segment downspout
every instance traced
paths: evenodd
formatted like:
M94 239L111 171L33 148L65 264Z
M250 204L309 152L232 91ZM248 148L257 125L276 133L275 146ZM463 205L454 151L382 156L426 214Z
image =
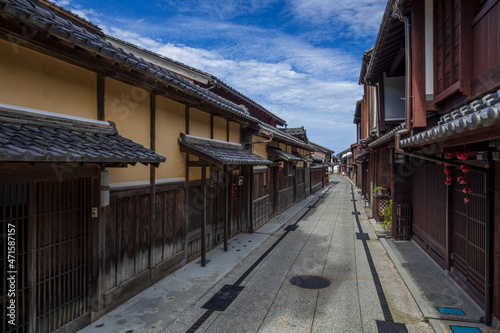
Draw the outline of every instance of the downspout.
M412 106L411 93L412 90L411 81L412 66L411 61L411 30L411 21L409 16L402 16L402 10L397 1L394 5L394 11L393 15L397 17L401 21L405 23L405 92L405 127L395 133L395 151L398 153L404 153L400 146L401 136L410 132L411 118L411 110Z

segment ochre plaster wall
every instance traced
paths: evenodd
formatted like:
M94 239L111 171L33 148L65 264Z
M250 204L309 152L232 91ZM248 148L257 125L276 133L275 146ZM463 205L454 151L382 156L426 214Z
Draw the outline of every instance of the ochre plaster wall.
M97 75L91 72L15 44L0 39L0 103L65 114L92 119L97 119L97 87Z
M163 97L157 97L156 100L156 152L166 158L166 162L161 164L156 170L156 179L174 178L185 177L185 154L180 152L178 141L180 134L185 132L185 106Z
M229 122L229 141L235 143L240 143L240 125L236 123L233 122Z
M149 93L141 89L107 78L105 84L105 120L115 122L119 134L150 149L150 106ZM150 177L149 166L145 166L141 164L125 168L109 168L110 179L110 183L120 183L144 181L149 181Z
M215 116L214 119L214 139L217 140L223 141L227 141L227 132L226 128L227 124L227 120L223 118Z
M266 159L268 159L267 147L267 143L262 143L260 144L254 144L253 147L253 153L262 157ZM252 141L257 142L267 141L265 140L267 139L253 135L252 137Z

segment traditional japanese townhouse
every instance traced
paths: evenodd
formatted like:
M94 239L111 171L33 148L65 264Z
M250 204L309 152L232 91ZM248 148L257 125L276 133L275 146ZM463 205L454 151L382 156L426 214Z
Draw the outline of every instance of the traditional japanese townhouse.
M394 152L391 156L392 162L393 235L401 238L410 236L470 294L485 311L484 321L490 325L495 317L500 319L500 286L495 281L500 281L500 213L498 209L499 191L500 81L500 1L446 1L442 0L412 1L391 1L387 6L370 62L366 70L365 83L372 84L391 78L389 74L393 68L400 86L404 86L404 104L396 107L397 116L404 109L404 121L391 130L385 127L385 134L371 144L382 144L394 139ZM388 95L379 92L379 99ZM398 97L403 93L396 87ZM387 120L387 107L383 111Z
M314 149L303 139L297 140L283 129L279 130L275 127L286 125L286 121L269 111L259 104L214 76L210 74L126 42L111 36L106 36L106 40L119 47L179 75L208 90L236 104L244 106L250 115L258 120L258 124L241 127L241 141L256 154L266 159L276 161L271 167L263 165L235 170L231 187L236 192L237 207L231 207L231 215L230 234L234 235L239 232L252 232L256 230L276 214L281 212L292 204L310 194L308 162L313 161L304 156L310 154ZM230 122L221 123L221 119L212 117L210 121L220 128L225 128L228 134ZM241 190L240 179L247 179L250 184L252 195L244 195L248 189ZM224 133L220 131L216 134L219 140L224 138ZM293 152L292 156L288 156L287 150ZM218 219L224 219L223 215Z
M17 270L16 326L7 325L6 306L2 311L2 330L29 332L72 331L89 323L132 296L224 239L226 247L229 235L251 223L249 209L241 198L251 197L251 174L253 166L266 166L273 162L252 153L242 142L243 128L259 128L261 122L249 114L247 109L215 94L159 66L126 52L107 41L98 27L50 3L12 0L0 0L0 7L0 202L0 226L3 234L16 233L16 267L8 267L7 238L1 238L2 304L12 301L5 284L8 271Z

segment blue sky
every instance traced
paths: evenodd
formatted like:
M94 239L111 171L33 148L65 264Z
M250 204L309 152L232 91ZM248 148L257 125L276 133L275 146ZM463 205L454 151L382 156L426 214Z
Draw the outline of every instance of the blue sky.
M374 45L385 6L386 0L335 1L331 0L162 0L134 1L58 0L57 3L100 26L106 33L210 73L259 103L286 121L289 127L305 126L310 140L339 152L349 147L356 139L353 115L356 101L362 97L362 87L358 85L359 74L363 52Z

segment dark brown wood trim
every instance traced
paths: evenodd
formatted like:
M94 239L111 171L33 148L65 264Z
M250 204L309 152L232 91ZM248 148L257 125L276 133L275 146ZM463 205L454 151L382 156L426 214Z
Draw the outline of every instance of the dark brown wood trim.
M203 160L198 160L200 161L189 161L188 164L189 167L203 167L210 166L210 163L207 162Z
M184 188L185 186L185 182L183 181L179 182L177 182L160 184L156 184L156 193L174 190Z
M187 105L185 105L185 134L188 134L189 136L190 120L190 107Z
M149 262L148 267L152 268L154 263L156 263L155 252L151 250L152 246L152 240L154 239L154 235L156 220L156 169L154 165L150 165L150 241ZM156 96L152 93L150 93L150 149L154 151L156 150Z
M35 185L33 181L29 182L29 189L28 200L30 204L28 206L29 211L28 216L28 230L30 231L28 234L28 243L27 247L28 253L27 259L28 265L28 272L29 298L29 314L28 312L29 323L28 332L36 332L36 317L37 303L36 280L36 263L37 231L36 210L35 208L37 200L36 196Z
M213 113L210 113L210 139L214 139L214 117Z
M413 97L413 127L424 127L427 125L426 112L426 96L425 91L426 89L425 76L425 2L424 1L414 2L412 9L412 38L413 42L412 49L412 91L411 93Z
M203 203L202 212L201 235L201 266L204 267L206 266L206 222L207 224L206 213L207 202L206 197L207 197L206 188L206 166L203 166L201 172L202 170L202 183Z
M426 100L426 106L425 106L427 111L429 112L430 111L438 111L437 107L436 106L433 101L429 100Z
M226 134L227 136L226 141L228 141L229 143L230 139L230 124L229 126L230 121L228 120L226 120Z
M91 218L90 231L90 248L91 254L90 258L91 262L90 276L91 284L90 297L91 315L93 320L97 319L96 316L104 308L105 276L105 265L104 258L102 254L105 247L105 220L107 208L99 208L98 218ZM92 207L100 207L100 178L94 178L92 182L91 192L92 198Z
M101 120L104 121L105 119L105 79L101 74L97 74L97 120Z
M473 18L471 24L473 28L483 17L484 16L496 5L499 0L491 0L477 15ZM474 9L473 14L475 11Z
M132 197L149 194L151 191L151 186L149 185L144 185L141 187L115 188L111 188L110 193L110 199L116 199L128 197Z
M180 151L189 154L191 154L210 163L210 164L218 167L222 167L223 163L199 151L184 145L180 145ZM188 169L191 162L192 161L187 161L186 166Z
M377 91L378 91L379 115L379 131L385 132L386 128L385 113L385 103L384 92L385 94L384 84L379 83ZM379 82L383 82L383 77L381 76L380 75Z
M97 177L99 173L99 167L96 165L87 167L83 166L68 164L57 164L53 163L48 165L38 166L23 165L23 166L10 165L0 168L0 182L16 182L20 181L25 182L31 180L63 180L87 177Z
M468 1L461 1L460 22L459 59L459 74L460 90L469 100L472 96L472 67L473 69L472 27L471 22L478 2Z
M441 102L452 95L458 92L459 90L459 86L460 82L458 81L456 82L441 93L435 97L433 102L436 104Z

